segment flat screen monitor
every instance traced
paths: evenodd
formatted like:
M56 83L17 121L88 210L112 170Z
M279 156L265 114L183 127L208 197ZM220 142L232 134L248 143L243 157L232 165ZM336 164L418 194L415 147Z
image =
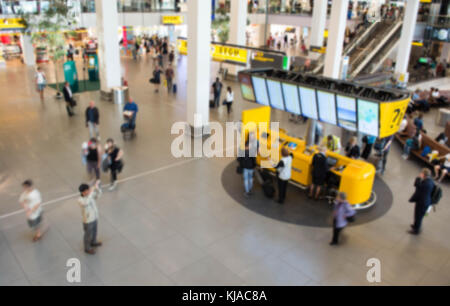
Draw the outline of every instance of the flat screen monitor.
M255 102L255 98L253 86L251 78L251 76L247 74L244 74L240 73L239 75L239 79L242 96L244 99L253 102Z
M359 132L369 135L373 136L378 137L379 131L379 104L375 102L372 102L364 100L358 100L358 128Z
M317 95L319 112L319 120L323 122L331 124L336 125L337 121L336 116L336 103L335 96L334 94L322 91L317 91Z
M341 95L337 95L337 109L338 125L341 127L351 131L357 131L357 122L356 103L356 99Z
M274 108L280 110L285 111L285 107L284 104L282 91L281 87L281 83L278 81L271 80L267 79L267 85L270 101L270 105Z
M266 81L264 78L252 76L254 92L255 94L255 101L259 104L266 105L264 106L268 106L270 105L269 100L266 83Z
M287 83L282 83L286 111L296 115L301 115L300 103L299 99L297 86Z
M316 97L315 90L313 89L303 87L299 87L300 100L301 104L302 115L308 118L314 119L316 120L318 119L317 110Z

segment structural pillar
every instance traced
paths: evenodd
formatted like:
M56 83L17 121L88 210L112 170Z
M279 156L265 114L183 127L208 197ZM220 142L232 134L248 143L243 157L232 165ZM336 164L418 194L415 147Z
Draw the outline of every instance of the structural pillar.
M329 34L324 66L324 76L326 77L338 79L340 78L340 71L341 67L344 38L347 19L348 6L349 0L342 0L338 1L333 1L331 13L330 24ZM307 144L312 145L315 137L315 132L317 121L309 119L306 136ZM316 11L318 5L324 4L325 10L325 17L326 15L327 1L320 1L314 1L314 8ZM323 31L322 33L322 42L323 40Z
M313 47L321 48L323 45L327 14L327 10L328 0L315 0L314 3L312 21L312 26L310 40L310 48Z
M31 36L23 34L22 36L21 34L21 43L24 63L28 66L34 66L36 63L36 57L34 48L32 42Z
M247 8L247 1L237 0L231 0L230 17L230 28L229 43L242 46L246 46L246 32L248 11ZM235 65L231 65L229 70L231 75L236 75L242 68Z
M347 19L348 5L348 0L343 0L339 1L332 1L332 7L330 21L330 27L329 31L327 49L325 58L324 71L324 76L327 77L338 79L340 78L340 72L342 60L342 56L345 32Z
M413 39L416 26L417 19L420 0L408 0L406 3L405 13L399 45L402 47L398 49L396 61L395 72L397 78L400 86L406 86L408 79L408 69L412 44Z
M205 134L204 128L209 127L209 109L210 79L210 69L211 57L210 53L211 23L211 16L212 8L211 1L188 0L188 38L187 42L188 46L187 80L187 122L190 127L192 136L196 137L200 137Z
M111 0L95 0L97 29L98 45L99 69L101 91L107 93L111 92L112 88L121 86L121 69L120 54L118 32L119 26L118 22L119 18L118 14L117 5L111 5Z

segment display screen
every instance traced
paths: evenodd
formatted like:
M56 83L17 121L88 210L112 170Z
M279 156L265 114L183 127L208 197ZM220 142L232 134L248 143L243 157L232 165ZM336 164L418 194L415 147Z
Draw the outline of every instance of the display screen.
M255 101L259 104L266 105L264 106L269 106L269 99L266 86L266 82L264 78L252 76L253 83L255 96Z
M255 98L252 81L250 75L240 73L239 76L239 80L241 89L242 97L246 100L250 101L255 102Z
M357 131L357 122L356 103L356 99L345 96L337 95L337 107L338 125L343 128L347 129L351 131Z
M371 102L363 100L358 100L358 128L359 132L369 135L373 136L378 137L379 127L379 103Z
M309 118L317 120L318 119L317 112L317 108L315 90L313 89L303 87L299 87L300 99L301 103L302 115Z
M320 121L321 121L335 125L336 125L336 104L335 95L331 93L321 91L317 91L317 95L319 111L319 117Z
M292 113L296 115L301 115L300 102L299 104L298 90L296 85L289 84L287 83L282 83L284 98L286 109L286 111Z
M281 87L281 83L279 81L275 81L267 79L267 86L269 94L270 99L270 103L273 108L285 111L285 110L282 91Z

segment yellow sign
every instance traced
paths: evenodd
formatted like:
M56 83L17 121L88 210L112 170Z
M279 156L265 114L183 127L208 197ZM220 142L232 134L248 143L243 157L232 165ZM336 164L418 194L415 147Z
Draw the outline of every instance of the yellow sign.
M326 51L326 47L320 47L322 48L315 47L311 47L311 51L314 52L324 54Z
M412 42L413 47L414 46L417 46L422 47L423 45L423 43L421 42Z
M234 64L247 65L248 51L249 50L241 48L233 47L217 44L211 43L211 56L214 61L234 63ZM177 47L179 54L187 55L188 51L187 44L187 40L183 39L178 39L177 43Z
M5 19L0 19L0 29L11 29L20 28L24 28L26 27L22 24L21 23L22 19L20 18L7 18Z
M179 25L184 23L184 17L182 16L172 15L168 15L170 16L162 16L162 24L166 24Z
M330 31L326 30L324 32L324 38L328 38L329 32Z
M410 97L408 99L396 102L392 102L380 103L380 130L379 137L384 138L392 135L398 132L401 122L405 115L407 107L410 101Z

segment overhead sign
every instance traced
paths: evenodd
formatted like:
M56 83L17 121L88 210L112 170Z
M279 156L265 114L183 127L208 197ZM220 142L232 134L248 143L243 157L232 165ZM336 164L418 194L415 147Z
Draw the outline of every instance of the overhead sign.
M21 24L22 20L21 18L7 18L3 19L0 19L0 29L10 29L25 28L25 27L22 23Z
M184 23L184 17L179 15L170 15L166 16L162 16L162 24L171 25L179 25Z
M409 101L409 99L401 101L385 103L380 103L380 131L379 135L381 139L382 138L392 135L398 132L401 122L404 118Z
M244 66L248 65L247 64L248 58L248 50L243 48L234 47L215 43L211 43L211 56L214 61L223 62ZM187 40L179 38L177 42L177 47L179 54L186 55L188 54Z
M267 52L263 51L251 51L251 59L250 63L252 68L268 68L281 69L285 69L285 70L289 68L289 58L283 54Z

